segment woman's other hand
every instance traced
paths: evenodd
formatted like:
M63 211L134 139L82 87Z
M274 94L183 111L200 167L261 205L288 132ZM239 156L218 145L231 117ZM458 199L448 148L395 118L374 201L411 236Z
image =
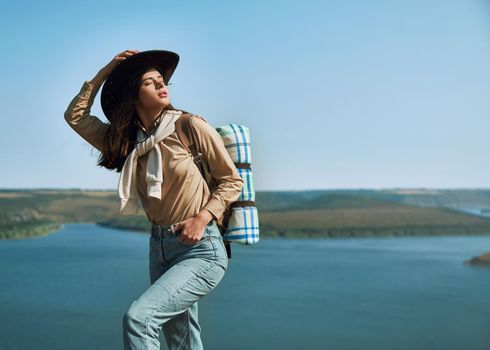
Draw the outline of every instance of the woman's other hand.
M199 212L199 213L192 217L188 219L178 223L174 225L174 232L181 230L180 239L182 243L191 245L199 242L202 238L206 226L213 218L211 214L208 210L204 209Z
M92 81L94 83L100 83L104 82L115 67L122 61L128 57L135 54L140 52L137 50L126 50L123 52L119 53L107 64L99 71Z

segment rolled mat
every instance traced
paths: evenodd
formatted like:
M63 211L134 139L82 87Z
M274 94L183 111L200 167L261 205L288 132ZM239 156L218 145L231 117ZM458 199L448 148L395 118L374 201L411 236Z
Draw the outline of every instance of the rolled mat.
M259 224L257 208L253 206L248 206L244 207L232 207L227 229L223 237L223 239L233 243L248 245L256 243L259 241Z
M226 125L222 126L216 128L222 138L226 148L230 156L234 163L251 164L252 160L251 154L250 139L249 129L243 125L231 124Z
M239 197L238 197L237 201L255 201L255 194L253 176L252 171L249 169L237 168L237 170L240 176L244 181L244 186L243 184L242 190Z

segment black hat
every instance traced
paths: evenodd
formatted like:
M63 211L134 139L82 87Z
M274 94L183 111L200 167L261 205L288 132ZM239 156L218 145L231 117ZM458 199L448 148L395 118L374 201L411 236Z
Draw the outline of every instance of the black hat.
M105 82L101 94L101 106L104 113L108 120L111 120L112 114L114 107L120 100L125 84L128 84L129 79L144 69L153 66L159 69L162 75L164 82L167 84L177 66L179 59L179 55L171 51L157 50L139 52L128 57L119 63L111 72Z

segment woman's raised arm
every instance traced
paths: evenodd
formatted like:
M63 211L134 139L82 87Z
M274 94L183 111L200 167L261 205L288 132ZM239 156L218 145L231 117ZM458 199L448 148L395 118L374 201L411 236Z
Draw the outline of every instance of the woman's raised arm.
M64 117L68 124L83 138L94 147L100 151L102 151L104 133L108 125L95 116L90 115L90 110L93 104L94 99L98 91L103 83L117 64L126 58L138 52L137 50L126 50L113 58L107 65L102 68L92 80L84 82L81 89L77 95L73 98L64 114Z

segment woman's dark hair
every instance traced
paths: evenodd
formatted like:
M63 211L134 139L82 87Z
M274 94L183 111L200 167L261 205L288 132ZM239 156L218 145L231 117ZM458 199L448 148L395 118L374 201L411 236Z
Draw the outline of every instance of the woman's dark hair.
M138 128L137 120L138 116L135 107L135 102L138 96L141 79L144 73L150 70L155 69L162 73L157 67L148 67L134 75L128 82L127 87L124 91L119 103L115 106L109 123L104 135L104 139L101 153L98 160L98 165L111 170L115 170L120 173L127 157L134 148L136 143L136 135ZM170 103L164 109L175 109Z

